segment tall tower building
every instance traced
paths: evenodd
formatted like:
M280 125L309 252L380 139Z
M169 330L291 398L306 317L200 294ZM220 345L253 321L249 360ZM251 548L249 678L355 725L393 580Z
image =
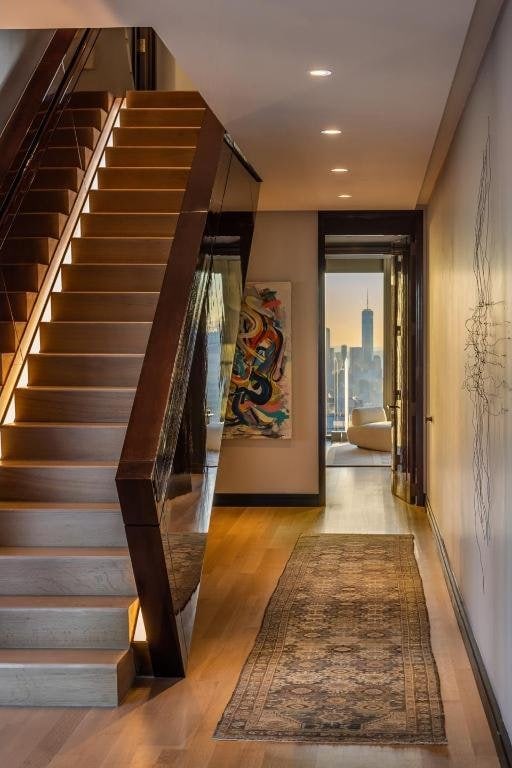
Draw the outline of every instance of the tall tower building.
M368 364L372 362L373 358L373 310L369 309L368 302L368 292L367 294L367 304L366 309L363 309L362 314L362 353L363 361Z

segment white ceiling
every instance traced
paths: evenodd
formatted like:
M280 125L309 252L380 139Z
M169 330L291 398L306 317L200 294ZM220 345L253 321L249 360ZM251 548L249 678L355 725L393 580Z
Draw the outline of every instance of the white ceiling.
M318 209L411 208L415 206L476 0L289 0L155 0L145 4L137 0L93 0L80 4L62 0L35 0L13 3L0 0L2 27L101 26L153 26L264 179L260 200L262 209ZM323 80L310 78L308 69L324 66L334 70L334 76ZM343 135L329 138L320 134L322 127L340 127ZM350 173L336 176L329 171L334 166L349 167ZM339 193L351 193L351 200L339 200Z

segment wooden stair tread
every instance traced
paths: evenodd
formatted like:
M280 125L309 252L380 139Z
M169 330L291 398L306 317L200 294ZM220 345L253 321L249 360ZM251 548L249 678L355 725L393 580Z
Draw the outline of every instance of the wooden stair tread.
M54 166L50 166L43 164L41 164L38 169L39 170L56 172L73 171L71 172L81 171L83 174L83 170L76 166L72 165L68 166L64 165ZM37 189L41 189L41 187L36 187ZM57 149L55 146L53 149Z
M113 428L124 429L126 426L119 422L65 422L19 421L12 422L1 425L0 429L34 428L39 428L43 429L52 428L82 428L86 429Z
M204 113L205 109L205 106L170 106L162 107L152 106L138 107L130 105L126 107L126 111L134 112L141 111L163 112L165 111L174 112L187 111L191 111L199 113Z
M90 393L95 391L100 392L107 392L111 393L120 392L124 393L137 391L135 387L113 386L103 386L93 385L89 386L67 385L29 385L22 388L25 391L33 391L42 392L46 391L53 392L59 391L84 392Z
M79 650L58 648L60 649L0 649L0 667L21 665L26 666L47 666L66 667L70 666L83 667L95 666L100 667L116 667L125 656L132 652L128 650L119 650L89 649Z
M92 468L97 467L101 468L106 467L117 467L118 462L106 461L66 460L20 459L2 459L0 461L0 469L5 468L23 467L30 468L46 468L73 469L81 467L88 468Z
M124 363L135 362L144 358L144 353L132 352L38 352L29 354L28 361L34 365L38 371L37 361L40 360L44 364L53 360L57 361L75 363L81 363L87 364L96 361L98 364L103 363L117 362L121 365ZM48 382L41 382L39 386L42 387L52 386L57 389L61 389L59 380L52 383ZM73 382L63 382L63 385L77 389L80 384ZM122 389L124 385L112 383L112 389ZM95 389L99 389L99 382L86 388L90 391L91 387ZM125 385L124 387L125 391L130 389L135 390L135 386ZM37 386L32 383L29 377L30 387Z
M117 171L122 171L127 173L131 171L132 172L146 171L152 173L160 171L185 171L190 172L191 168L191 165L175 165L171 166L163 165L162 166L154 165L142 166L144 165L136 165L132 166L128 165L123 165L123 166L115 169ZM104 171L115 170L113 168L102 166L98 171ZM140 147L135 147L132 149L140 149ZM167 149L170 147L164 147ZM177 147L181 149L182 147Z
M81 215L85 216L104 217L111 217L112 218L122 216L123 218L140 217L151 217L163 219L175 216L178 216L179 212L141 211L92 211ZM23 214L25 216L40 215L37 213ZM146 235L139 235L139 238L146 239ZM166 239L159 236L152 236L161 239ZM109 237L117 237L116 235L112 235Z
M114 596L104 595L78 596L61 595L53 596L41 595L27 596L9 595L0 595L0 609L42 609L46 610L57 609L102 609L109 610L116 609L121 610L129 608L138 598L130 596Z
M61 291L52 295L53 299L63 296L63 301L69 302L74 298L89 299L93 297L104 300L106 298L118 298L120 302L129 298L133 300L133 303L141 303L144 298L151 298L156 299L159 295L159 291L124 291L100 290L99 289L87 291L73 291L69 290ZM50 322L82 322L82 318L80 317L63 317L55 315ZM124 318L103 318L103 322L124 322ZM90 318L84 317L83 322L101 322L101 318ZM131 320L127 317L126 322L153 322L148 319Z
M126 320L121 320L117 321L113 320L58 320L44 321L44 325L65 326L89 326L89 327L97 325L101 327L112 326L133 326L143 326L147 327L152 325L152 321ZM7 323L10 321L0 321ZM20 326L25 324L20 322Z
M120 505L115 503L80 502L68 503L43 502L11 501L0 501L0 512L5 511L32 511L36 512L41 511L72 512L81 511L102 513L103 512L113 512L120 511Z
M37 558L71 558L75 557L92 558L102 558L106 557L119 558L125 558L129 556L129 552L127 548L123 547L96 547L92 548L82 547L0 547L0 557Z
M98 191L123 194L128 192L143 192L144 194L153 192L157 193L176 192L184 193L186 190L182 187L164 187L166 188L156 187L152 188L146 187L142 190L138 188L120 187L118 188L110 187L107 189L100 189L91 191ZM143 170L145 169L137 168L133 170ZM126 168L122 170L131 170ZM152 172L155 169L151 168Z

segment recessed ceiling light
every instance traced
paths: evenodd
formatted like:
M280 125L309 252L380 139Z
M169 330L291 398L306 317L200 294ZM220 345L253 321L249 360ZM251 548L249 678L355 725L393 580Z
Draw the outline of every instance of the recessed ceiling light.
M322 134L327 135L337 135L341 134L341 129L330 128L329 129L325 129L321 131Z
M321 78L330 76L333 74L332 70L326 69L314 69L309 71L309 74L314 77L321 77Z
M337 196L340 198L350 198L353 196L349 194L341 194Z
M331 168L331 172L336 173L347 173L349 169L341 167Z

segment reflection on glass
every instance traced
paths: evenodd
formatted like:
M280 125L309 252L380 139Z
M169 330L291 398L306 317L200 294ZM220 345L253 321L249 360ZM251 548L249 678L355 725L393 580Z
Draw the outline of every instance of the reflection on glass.
M239 257L215 255L212 260L206 304L198 331L189 387L182 421L179 442L181 458L186 455L188 462L173 473L173 478L165 505L162 526L163 540L175 611L182 640L188 650L192 631L219 458L219 453L237 331L242 291L241 263Z
M186 396L178 434L170 438L176 426L170 422L164 429L160 477L168 476L165 457L172 457L172 469L162 498L161 531L179 638L185 665L191 640L216 479L224 420L239 322L243 280L250 252L259 185L226 144L219 163L207 228L203 242L204 253L197 268L197 285L202 284L207 275L206 296L204 302L195 301L200 311L191 324L196 333ZM170 407L169 414L177 412Z

